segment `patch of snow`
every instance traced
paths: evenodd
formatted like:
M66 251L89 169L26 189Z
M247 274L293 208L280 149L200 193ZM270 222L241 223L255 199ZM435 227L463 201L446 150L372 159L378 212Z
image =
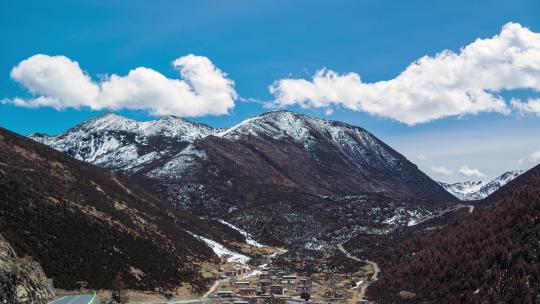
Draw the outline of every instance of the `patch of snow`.
M418 223L416 219L410 219L408 223L407 222L407 226L413 226L417 224L418 224Z
M391 218L386 219L381 223L388 224L392 224L392 225L396 224L397 220L398 220L402 217L398 214L393 215Z
M246 241L247 244L260 248L261 248L265 245L263 245L254 240L248 232L237 227L232 224L221 219L218 221L237 231L245 237Z
M221 244L217 242L212 240L195 234L188 231L191 235L198 239L202 240L206 245L210 247L218 257L228 256L227 261L230 262L234 262L242 264L245 264L249 262L250 258L242 254L233 251L227 248Z
M328 244L323 241L313 238L311 241L304 244L304 248L310 250L314 250L318 251L323 250L323 249L328 247Z
M360 285L362 285L364 281L362 280L357 282L356 282L354 287L351 289L356 289L360 287L362 286Z
M158 177L181 178L192 172L200 160L206 160L207 158L206 154L202 151L197 149L193 144L190 144L166 162L160 166L146 174L151 177Z

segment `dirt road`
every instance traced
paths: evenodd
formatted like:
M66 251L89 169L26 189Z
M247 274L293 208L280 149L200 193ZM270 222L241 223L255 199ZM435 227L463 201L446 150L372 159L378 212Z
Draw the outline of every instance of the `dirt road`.
M366 280L360 284L360 294L362 298L364 298L366 290L369 285L377 280L380 272L380 269L377 263L374 262L369 260L363 260L351 254L343 247L343 243L341 243L337 245L338 250L345 254L347 258L357 261L367 263L371 265L374 271L374 272L367 282Z

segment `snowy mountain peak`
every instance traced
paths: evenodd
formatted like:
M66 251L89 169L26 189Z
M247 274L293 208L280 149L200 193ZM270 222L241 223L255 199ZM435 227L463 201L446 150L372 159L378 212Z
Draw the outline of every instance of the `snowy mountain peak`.
M127 131L132 130L137 128L137 121L112 113L106 113L99 116L88 121L78 125L73 129L96 130L108 130Z
M458 198L465 201L472 200L477 200L482 199L488 196L524 172L523 170L513 170L504 173L498 177L489 182L483 181L472 181L452 183L446 183L440 182L441 186L442 186L449 192Z
M75 158L109 168L133 171L162 157L199 139L219 131L206 125L193 122L174 116L169 116L156 120L139 122L113 113L107 113L82 123L56 136L51 136L40 134L32 134L28 136L39 142L46 144Z
M365 165L384 166L389 168L398 165L401 156L370 133L362 128L337 121L328 120L284 110L280 110L266 113L247 119L235 126L217 134L218 136L232 140L239 140L247 136L265 136L277 140L289 139L303 146L310 151L317 149L321 141L332 142L345 154L360 161L366 161Z
M203 124L193 122L174 116L168 116L158 120L143 122L139 122L139 127L144 135L149 136L163 136L181 138L190 141L216 133L218 131L211 127Z
M237 139L241 137L249 135L253 136L264 135L269 136L276 139L280 139L287 136L299 141L305 140L309 135L309 131L307 127L305 116L289 111L274 111L251 117L217 135L229 139Z
M306 143L314 140L318 136L325 136L334 141L346 141L350 143L351 136L358 137L355 139L363 139L372 140L373 136L361 128L337 121L333 121L285 110L277 110L251 117L232 127L215 135L230 139L238 139L245 136L259 136L264 135L276 139L290 138L297 142Z
M55 137L64 136L75 133L91 133L107 131L119 131L131 133L140 136L160 136L182 138L180 139L191 141L217 132L216 130L206 125L189 121L175 116L167 116L156 120L144 121L140 122L123 116L112 113L107 113L82 123ZM44 136L40 134L31 134L30 137L35 139Z

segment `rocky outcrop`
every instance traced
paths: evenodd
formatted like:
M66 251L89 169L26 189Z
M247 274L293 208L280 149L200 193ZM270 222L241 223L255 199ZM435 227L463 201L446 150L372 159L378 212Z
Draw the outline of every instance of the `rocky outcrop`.
M40 265L29 256L19 257L9 243L0 234L0 303L7 303L11 304L24 303L47 303L54 295L54 291L50 280L45 275Z

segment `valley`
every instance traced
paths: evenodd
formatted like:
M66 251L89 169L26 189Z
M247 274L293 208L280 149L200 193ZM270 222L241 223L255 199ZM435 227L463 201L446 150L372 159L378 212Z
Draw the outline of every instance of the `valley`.
M105 114L81 124L59 135L34 134L29 137L78 159L121 172L147 184L166 201L177 208L196 215L221 219L240 227L267 244L278 246L293 244L320 246L331 246L327 239L344 237L355 231L383 231L394 226L411 224L436 215L457 204L458 200L433 181L400 154L361 128L286 111L275 111L253 117L226 130L213 128L176 117L167 117L156 121L138 122L113 114Z
M521 304L540 304L540 56L540 0L489 1L378 1L248 0L214 1L0 0L1 46L0 69L0 304Z
M2 129L0 151L5 161L0 164L2 232L14 245L19 254L32 256L42 264L45 273L51 276L58 295L76 293L82 281L87 291L96 291L99 298L105 300L118 293L113 287L121 279L123 299L134 303L300 303L309 294L310 303L357 303L362 301L384 303L388 298L379 296L380 284L386 284L386 271L423 246L420 240L434 238L448 227L478 214L477 209L488 205L483 201L462 202L444 189L450 185L435 182L402 155L362 128L286 111L275 111L253 117L228 129L216 129L176 117L140 122L113 114L106 114L82 123L58 135L31 134L28 139ZM520 172L507 174L488 184L490 192L520 176ZM68 241L81 237L83 230L95 246L70 247ZM31 218L33 225L21 224ZM58 221L48 219L54 213Z

